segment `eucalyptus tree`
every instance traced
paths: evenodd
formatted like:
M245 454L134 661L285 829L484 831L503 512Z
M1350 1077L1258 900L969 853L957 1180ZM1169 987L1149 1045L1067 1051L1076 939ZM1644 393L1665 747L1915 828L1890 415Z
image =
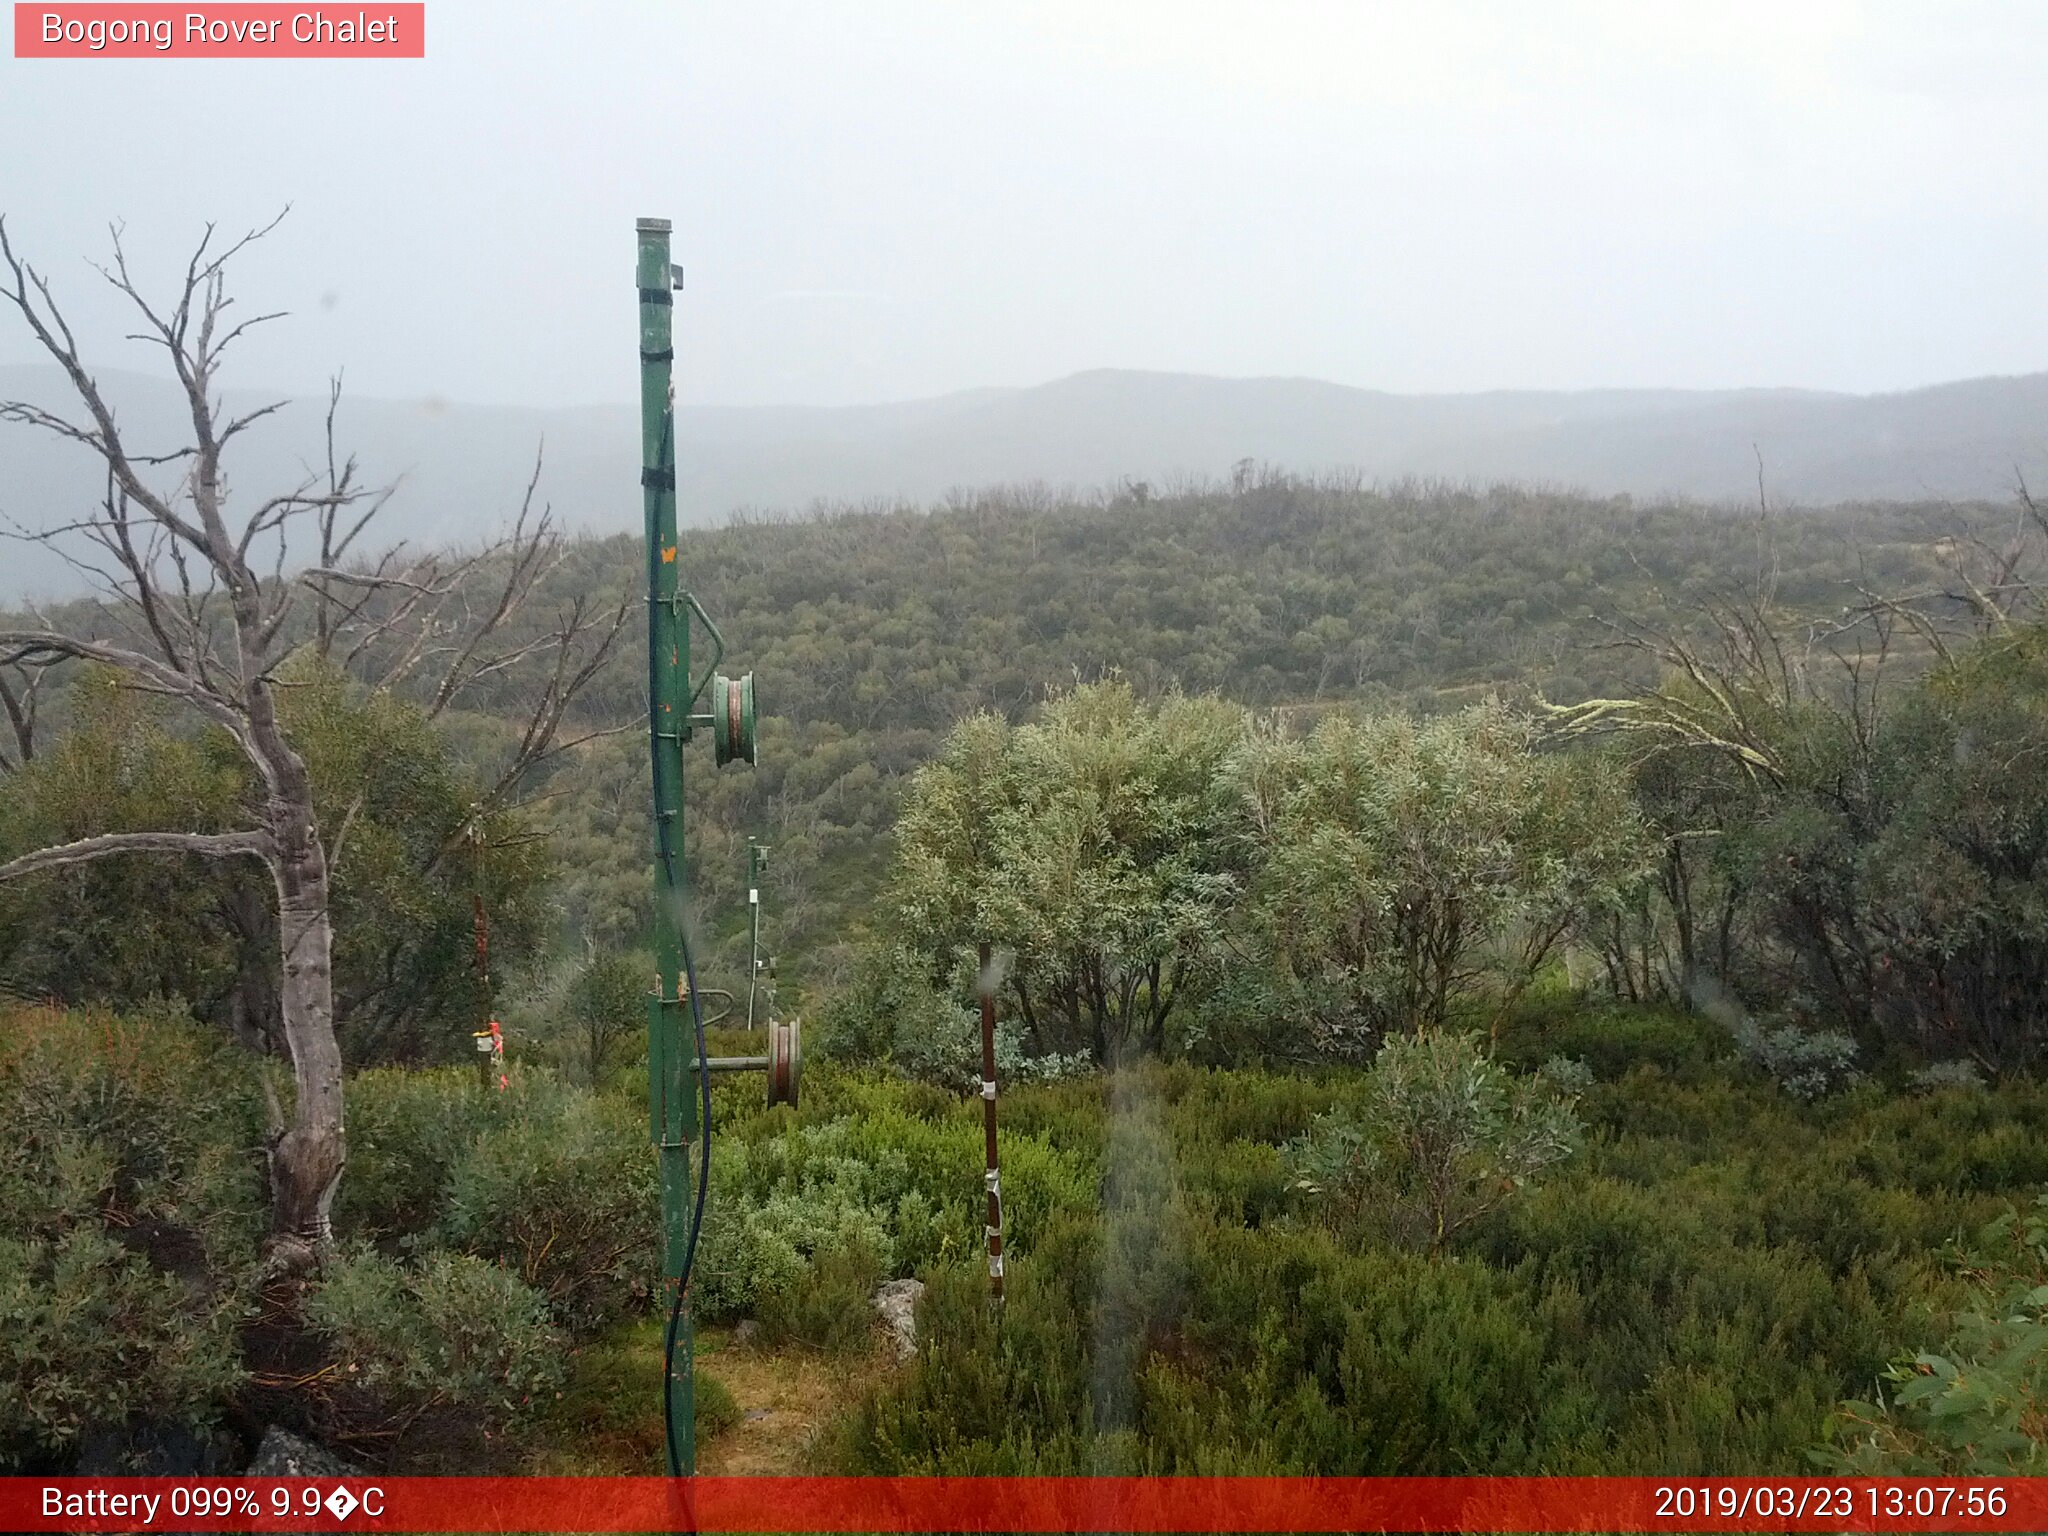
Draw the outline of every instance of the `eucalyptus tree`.
M1081 687L1050 702L1038 722L1014 728L990 713L971 717L954 729L937 761L918 773L897 829L897 866L888 901L897 931L942 981L958 957L984 940L1012 956L1001 984L1035 1053L1087 1051L1101 1062L1164 1046L1168 1023L1215 952L1215 939L1235 887L1225 856L1217 769L1247 729L1244 710L1213 698L1173 696L1149 708L1120 680Z
M275 891L278 1031L290 1056L296 1092L287 1123L281 1110L269 1144L274 1254L283 1265L304 1264L330 1239L329 1209L346 1160L341 1057L335 1030L332 905L335 865L344 855L357 808L323 821L306 761L279 705L296 667L338 667L370 690L408 689L435 718L481 681L531 680L531 709L510 761L481 795L480 812L514 794L527 769L569 745L559 730L573 700L614 648L629 610L573 600L536 632L517 639L512 624L564 548L547 509L533 511L539 463L509 535L459 556L393 549L366 559L367 536L391 492L369 486L333 445L339 383L328 399L324 466L258 500L231 493L227 465L237 440L282 409L282 400L231 414L218 394L224 357L238 340L280 314L236 315L226 280L231 262L277 223L219 244L210 225L164 300L152 300L132 276L118 229L109 265L96 268L139 320L136 335L170 366L190 425L175 445L134 443L124 432L47 277L16 252L0 220L0 292L66 383L70 412L23 400L0 401L0 421L53 434L97 460L105 478L97 506L50 511L20 535L45 541L98 589L87 617L62 625L37 614L0 622L0 666L39 669L61 662L97 662L226 736L250 770L254 787L232 828L179 826L111 832L29 852L0 865L0 882L110 856L159 855L259 862ZM21 750L24 685L15 681L5 702Z
M1432 1031L1463 1009L1488 1008L1495 1023L1577 925L1617 903L1649 870L1651 848L1622 776L1600 758L1538 753L1536 726L1495 703L1421 721L1404 714L1329 716L1302 738L1275 733L1250 742L1225 765L1250 870L1239 930L1245 973L1273 988L1267 1011L1299 1020L1312 1052L1362 1053L1394 1033Z

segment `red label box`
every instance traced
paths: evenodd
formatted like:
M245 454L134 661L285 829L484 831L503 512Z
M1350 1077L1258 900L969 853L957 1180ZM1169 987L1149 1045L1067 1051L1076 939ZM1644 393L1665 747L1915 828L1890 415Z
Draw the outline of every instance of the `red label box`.
M193 4L27 3L14 4L14 51L16 58L424 58L425 48L425 4L420 2L325 5L258 3Z
M11 1531L482 1533L504 1532L959 1533L1672 1533L2040 1532L2048 1529L2048 1479L1023 1477L389 1478L291 1479L43 1478L0 1476L0 1529Z

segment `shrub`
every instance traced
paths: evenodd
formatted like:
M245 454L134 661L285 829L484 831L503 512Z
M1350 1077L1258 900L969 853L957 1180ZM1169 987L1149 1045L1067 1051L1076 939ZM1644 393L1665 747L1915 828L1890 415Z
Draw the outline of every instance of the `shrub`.
M1028 1248L1014 1249L1004 1309L992 1312L979 1254L928 1268L917 1362L879 1384L834 1442L846 1470L905 1473L1754 1473L1796 1472L1831 1408L1923 1329L1953 1283L1931 1273L1917 1250L1990 1215L1988 1192L2041 1176L2043 1088L2013 1080L1977 1092L1888 1097L1872 1082L1808 1107L1749 1073L1731 1081L1714 1037L1640 1010L1611 1017L1630 1039L1683 1042L1684 1059L1609 1063L1618 1080L1589 1085L1561 1062L1508 1084L1569 1104L1586 1148L1464 1226L1456 1251L1433 1254L1357 1240L1404 1200L1399 1182L1373 1184L1357 1226L1292 1219L1265 1194L1307 1127L1368 1126L1374 1073L1214 1073L1172 1063L1018 1093L1005 1124L1070 1165ZM927 1121L904 1164L914 1183L976 1162L961 1122ZM838 1156L895 1140L894 1096L871 1086L831 1143ZM1525 1061L1590 1035L1509 1031Z
M1816 1452L1816 1459L1832 1470L1860 1476L1895 1475L2033 1476L2048 1472L2048 1195L2042 1195L2026 1213L2013 1207L1982 1229L1972 1249L1951 1251L1949 1258L1969 1287L1970 1300L1957 1314L1941 1347L1895 1360L1882 1375L1894 1388L1887 1400L1881 1385L1875 1401L1845 1401L1828 1427L1830 1444Z
M889 1211L873 1201L867 1168L818 1145L832 1139L829 1130L822 1136L811 1130L753 1145L731 1140L715 1147L712 1166L713 1192L691 1287L697 1314L711 1320L755 1311L799 1284L816 1255L857 1248L873 1255L883 1270L894 1262Z
M1035 1253L1010 1264L1000 1318L989 1305L986 1269L955 1264L933 1273L919 1309L920 1353L911 1370L861 1406L843 1428L837 1456L849 1471L882 1474L1061 1474L1087 1470L1093 1416L1089 1351L1098 1226L1087 1213L1065 1211L1052 1223Z
M1909 1085L1922 1091L1933 1092L1949 1089L1968 1091L1981 1090L1985 1085L1982 1071L1975 1062L1967 1058L1932 1062L1919 1068L1910 1075Z
M1802 1101L1811 1102L1843 1087L1855 1079L1856 1042L1849 1035L1836 1031L1807 1028L1796 1022L1760 1023L1744 1013L1733 1022L1732 1032L1738 1053L1745 1062L1767 1074L1783 1091Z
M452 1247L501 1263L545 1296L558 1321L575 1335L587 1336L647 1305L657 1280L657 1171L640 1116L620 1103L560 1088L545 1078L529 1077L504 1124L485 1126L451 1170L440 1233Z
M983 1064L980 1012L957 999L972 992L973 977L963 972L947 992L924 985L921 962L901 946L879 946L865 953L850 984L831 997L821 1018L822 1053L848 1062L884 1064L913 1080L958 1092L979 1092ZM1027 1055L1021 1027L1014 1019L999 1019L995 1033L998 1081L1006 1086L1055 1081L1088 1074L1094 1066L1087 1052Z
M898 1271L978 1249L985 1208L983 1176L985 1153L979 1104L938 1125L894 1112L859 1117L842 1125L844 1154L873 1174L873 1200L886 1210L930 1212L928 1225L897 1221L903 1247L895 1256ZM1057 1210L1092 1207L1099 1195L1094 1166L1042 1137L1004 1133L1001 1146L1006 1243L1027 1250L1048 1218Z
M1477 1035L1436 1032L1386 1040L1378 1051L1361 1108L1328 1112L1293 1146L1294 1188L1334 1209L1346 1222L1372 1215L1394 1238L1440 1252L1459 1232L1542 1171L1577 1151L1583 1131L1574 1107L1589 1078L1576 1063L1556 1061L1534 1076L1515 1078L1484 1054Z
M1643 824L1612 764L1595 757L1538 754L1534 724L1491 702L1420 721L1401 715L1329 715L1303 740L1249 738L1232 756L1221 776L1242 811L1234 840L1251 851L1239 916L1256 966L1272 978L1271 1013L1299 1020L1297 1048L1360 1056L1391 1032L1442 1027L1462 1008L1495 1006L1482 978L1512 998L1531 982L1576 918L1609 906L1646 871L1652 855Z
M256 1081L247 1059L167 1009L130 1016L0 1007L0 1256L0 1466L65 1455L87 1435L137 1418L197 1428L210 1423L243 1377L234 1335L247 1306L264 1210Z
M155 1273L146 1262L94 1228L80 1225L53 1242L0 1237L0 1469L29 1470L39 1459L74 1449L86 1434L138 1418L199 1427L209 1424L243 1377L235 1342L236 1307L207 1299L172 1275Z
M693 1373L693 1395L696 1438L700 1444L736 1426L743 1418L743 1412L729 1388L720 1379L699 1367Z
M422 1070L387 1068L356 1072L345 1083L349 1163L335 1201L335 1225L343 1235L384 1238L422 1234L440 1219L451 1174L484 1129L505 1126L520 1110L514 1094L483 1091L472 1067L451 1067Z
M1552 1056L1563 1055L1583 1062L1601 1082L1616 1080L1645 1065L1690 1084L1708 1080L1732 1052L1727 1032L1704 1016L1675 1009L1603 1004L1572 996L1559 1005L1522 1010L1501 1029L1497 1056L1506 1063L1530 1069Z
M166 1005L127 1015L0 1008L0 1099L9 1133L0 1139L0 1208L8 1232L56 1235L91 1211L125 1232L142 1225L175 1229L199 1240L208 1266L227 1269L250 1258L265 1224L266 1205L260 1154L264 1133L257 1078L251 1059ZM55 1177L57 1162L80 1157L103 1169L100 1187L88 1190L75 1180Z
M469 1410L493 1422L520 1421L552 1398L564 1375L562 1341L552 1327L547 1300L503 1268L465 1254L434 1253L417 1267L403 1266L365 1247L333 1260L304 1304L307 1322L333 1343L343 1374L382 1402L390 1415L404 1423L435 1406Z
M908 1084L834 1076L827 1079L831 1119L800 1126L772 1114L718 1138L713 1158L713 1197L698 1281L700 1302L718 1316L743 1311L792 1282L813 1256L851 1237L866 1237L891 1275L905 1275L979 1249L984 1208L981 1104L953 1102L944 1117L919 1116L900 1106L920 1097ZM1025 1252L1051 1212L1095 1204L1098 1182L1091 1162L1026 1130L1005 1130L1003 1141L1006 1246ZM1064 1085L1016 1096L1018 1106L1029 1106L1041 1094L1079 1091Z
M873 1338L875 1322L871 1299L885 1272L883 1258L875 1248L854 1235L815 1255L808 1269L793 1283L769 1295L757 1311L764 1336L771 1342L793 1343L834 1352L858 1350Z
M2048 1141L2034 1128L2048 1122L2048 1082L2024 1078L2004 1081L1981 1092L1948 1092L1894 1097L1876 1102L1868 1112L1868 1132L1854 1152L1858 1173L1874 1182L1896 1184L1921 1192L1962 1191L2001 1193L2048 1184ZM1973 1227L1990 1218L1987 1211L1972 1218Z

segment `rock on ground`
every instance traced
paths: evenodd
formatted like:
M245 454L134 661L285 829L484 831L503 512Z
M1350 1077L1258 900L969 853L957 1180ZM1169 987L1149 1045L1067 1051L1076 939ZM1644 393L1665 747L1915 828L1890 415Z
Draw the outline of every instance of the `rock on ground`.
M915 1279L900 1279L887 1282L878 1289L871 1302L884 1321L899 1360L908 1360L915 1354L917 1338L915 1311L917 1303L925 1288L924 1283Z
M325 1448L273 1425L266 1430L246 1475L256 1477L345 1477L362 1475L362 1471Z

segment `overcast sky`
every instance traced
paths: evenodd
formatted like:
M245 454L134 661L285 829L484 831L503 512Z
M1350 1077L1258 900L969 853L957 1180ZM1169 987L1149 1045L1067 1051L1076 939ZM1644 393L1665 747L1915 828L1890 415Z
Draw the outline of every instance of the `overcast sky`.
M1870 392L2048 365L2048 4L1760 4L1166 3L530 4L512 0L429 0L425 61L0 60L0 212L101 335L89 268L118 217L144 267L167 273L206 218L241 227L291 202L293 214L241 275L246 302L295 312L241 355L240 380L307 390L344 365L354 393L546 405L628 400L634 392L633 217L671 216L689 285L679 308L679 390L692 402L844 404L1041 381L1095 366L1311 377L1394 391L1781 384ZM20 328L0 316L0 364L27 359ZM109 364L137 355L108 340L92 349Z

